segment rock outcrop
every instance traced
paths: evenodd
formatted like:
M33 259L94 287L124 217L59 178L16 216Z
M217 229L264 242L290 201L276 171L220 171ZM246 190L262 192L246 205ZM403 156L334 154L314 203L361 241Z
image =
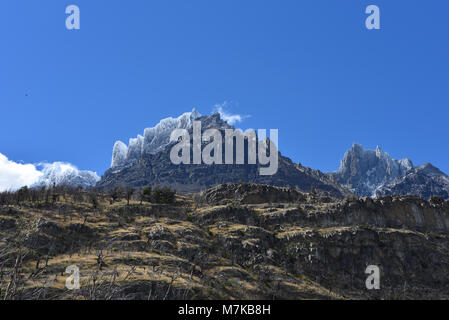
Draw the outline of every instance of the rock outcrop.
M258 185L246 183L231 183L229 184L222 184L205 191L200 194L200 200L212 205L216 205L228 203L249 204L289 202L299 202L305 198L304 194L291 188L285 187L275 187L267 185Z
M401 177L396 179L392 182L383 186L383 187L376 191L376 195L405 195L410 194L419 195L426 198L429 198L433 196L440 196L444 198L449 198L449 176L440 171L440 170L429 163L425 164L414 168Z

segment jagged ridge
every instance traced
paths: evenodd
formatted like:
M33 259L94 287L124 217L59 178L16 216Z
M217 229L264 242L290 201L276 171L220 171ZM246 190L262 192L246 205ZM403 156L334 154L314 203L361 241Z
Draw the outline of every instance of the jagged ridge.
M428 198L434 195L448 197L449 185L449 177L438 169L429 163L416 167L413 164L411 160L407 158L399 160L393 159L379 147L374 150L366 150L360 145L355 143L345 154L338 171L329 174L339 182L359 196L368 196L391 195L395 194L402 195L419 195L425 198Z

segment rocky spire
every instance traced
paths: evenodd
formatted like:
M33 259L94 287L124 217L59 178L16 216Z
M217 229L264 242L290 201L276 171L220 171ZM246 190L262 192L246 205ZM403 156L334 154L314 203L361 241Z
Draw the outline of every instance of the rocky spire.
M176 128L189 129L192 127L193 121L202 115L194 108L191 112L187 112L176 118L169 117L161 120L156 126L144 129L144 134L138 136L129 140L129 147L121 141L115 142L112 154L111 168L119 168L131 164L145 154L155 154L161 151L165 146L169 144L171 132Z

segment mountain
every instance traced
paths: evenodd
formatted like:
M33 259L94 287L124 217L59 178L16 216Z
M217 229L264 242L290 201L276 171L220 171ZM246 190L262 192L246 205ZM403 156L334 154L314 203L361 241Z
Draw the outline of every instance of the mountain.
M407 194L419 195L425 198L429 198L432 196L440 196L444 198L449 198L449 176L442 172L431 164L427 163L414 168L401 177L382 187L375 193L378 195L409 195Z
M113 155L110 169L105 172L97 186L101 190L111 189L116 185L121 185L127 187L141 187L147 185L168 185L181 192L192 192L202 190L219 184L231 182L248 182L278 186L286 186L295 187L302 191L321 191L337 197L342 197L351 193L329 176L315 170L294 163L288 158L278 154L278 170L275 175L259 175L260 164L238 164L173 164L170 158L170 152L175 142L170 143L170 134L175 128L187 129L191 137L193 132L192 125L194 120L200 121L202 133L211 128L218 129L224 137L224 130L234 128L221 118L219 112L209 116L202 116L194 110L192 112L186 113L177 118L166 118L154 127L145 129L144 135L130 140L128 147L122 142L116 142L113 149ZM245 160L248 156L248 141L245 139Z
M345 154L336 172L326 174L294 163L288 158L278 152L278 171L273 175L259 175L261 164L248 164L248 139L245 140L245 164L211 164L173 164L170 158L170 151L176 143L170 141L170 136L174 129L186 129L190 136L190 145L193 145L192 134L194 121L200 121L202 134L209 129L218 129L222 134L222 144L225 130L235 128L222 119L219 113L208 116L201 116L195 109L176 118L167 118L160 121L156 126L145 129L143 134L129 140L129 144L118 141L114 144L110 169L106 171L96 186L101 190L112 189L116 184L128 187L140 187L148 185L168 185L181 192L194 192L225 183L246 182L279 186L290 186L306 192L315 190L339 197L343 197L352 193L358 196L374 197L384 195L417 195L427 198L435 195L449 198L449 177L429 163L416 167L410 159L406 158L398 160L392 158L378 146L375 150L366 150L359 144L354 144ZM201 148L204 149L206 144L203 140Z
M89 171L79 170L71 164L60 162L56 162L54 163L41 165L43 166L42 171L41 169L42 175L31 187L33 188L37 187L59 185L65 185L77 187L80 186L84 188L90 188L96 185L100 178L95 172Z
M365 150L360 144L353 144L352 148L345 153L338 170L330 175L347 188L359 196L394 195L392 194L407 195L407 194L418 195L427 198L433 195L437 195L447 197L449 189L449 177L437 168L428 163L417 167L414 166L411 160L407 158L399 160L393 159L379 147L374 150Z

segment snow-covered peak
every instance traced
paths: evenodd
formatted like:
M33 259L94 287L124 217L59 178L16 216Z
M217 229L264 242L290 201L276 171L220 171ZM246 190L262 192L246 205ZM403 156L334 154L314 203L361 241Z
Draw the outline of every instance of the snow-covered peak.
M407 171L408 171L414 168L414 166L412 162L409 158L403 158L405 159L398 160L400 164L400 166L406 170Z
M111 167L116 167L124 165L126 162L127 155L128 151L128 147L121 141L116 141L114 145L112 154Z
M145 128L143 134L129 140L129 146L118 140L114 145L111 164L111 168L120 168L135 161L144 154L156 154L169 144L170 140L170 136L173 130L178 128L187 129L191 128L195 119L201 117L200 113L194 109L190 112L187 112L176 118L169 117L161 120L160 122L153 127Z
M170 117L162 120L154 127L145 129L144 132L143 151L142 149L143 154L154 154L158 152L166 146L170 141L170 136L173 130L178 129L187 129L191 128L194 120L201 115L193 108L192 112L188 112L183 114L177 118Z
M340 181L359 195L373 195L379 187L394 180L395 179L405 175L409 171L413 169L413 164L409 158L398 160L391 158L389 154L385 152L378 146L373 150L366 150L359 144L353 144L352 148L346 152L341 162L340 167L334 174Z
M144 138L142 135L138 135L137 138L130 138L129 141L129 145L127 151L126 160L130 161L131 160L137 160L141 155L143 146Z
M35 187L59 185L80 186L86 188L92 187L101 179L95 172L89 171L79 170L74 166L68 163L59 162L55 162L50 164L44 164L38 165L43 168L41 169L42 174L38 181L34 183L31 187Z

